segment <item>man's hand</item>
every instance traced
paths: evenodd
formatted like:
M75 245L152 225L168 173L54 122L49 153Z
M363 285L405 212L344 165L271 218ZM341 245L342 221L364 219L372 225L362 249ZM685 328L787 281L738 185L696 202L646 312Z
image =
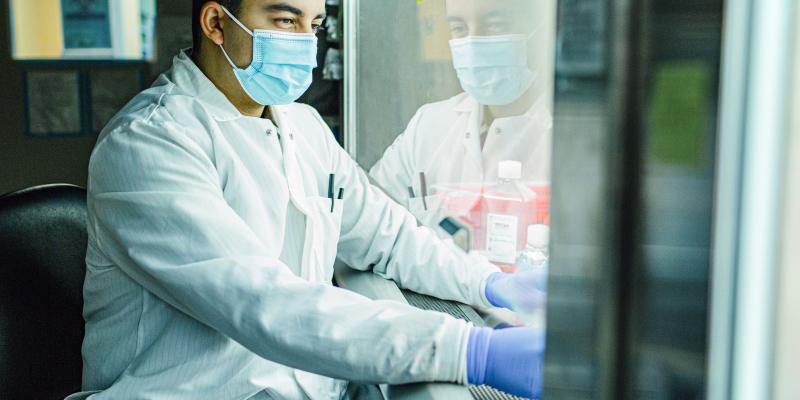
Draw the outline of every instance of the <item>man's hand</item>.
M532 314L546 304L546 272L538 270L530 270L511 274L505 273L496 273L489 276L486 286L486 297L493 306L506 308L524 314Z
M544 348L544 334L531 328L520 327L495 330L488 328L472 328L468 341L467 360L468 383L475 385L487 385L517 396L528 398L537 398L541 395L542 379L542 367Z

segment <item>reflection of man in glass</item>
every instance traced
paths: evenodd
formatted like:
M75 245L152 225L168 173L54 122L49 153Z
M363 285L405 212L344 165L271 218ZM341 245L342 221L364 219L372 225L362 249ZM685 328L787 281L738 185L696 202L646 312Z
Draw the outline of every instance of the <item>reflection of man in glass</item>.
M522 164L521 180L527 183L548 181L552 122L550 82L552 78L552 40L547 34L545 0L447 0L447 11L452 39L450 43L454 66L464 92L447 100L422 106L403 133L370 171L371 177L394 198L407 207L426 225L433 226L454 210L442 210L441 195L423 199L424 192L440 195L449 188L464 186L484 188L498 181L498 165L501 161L514 160ZM420 173L425 175L424 189ZM465 208L473 207L467 202Z

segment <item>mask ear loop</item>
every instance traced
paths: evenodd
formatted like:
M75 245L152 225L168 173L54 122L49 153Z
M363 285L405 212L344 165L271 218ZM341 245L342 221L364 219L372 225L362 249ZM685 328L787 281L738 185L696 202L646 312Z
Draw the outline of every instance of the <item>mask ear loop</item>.
M254 36L254 33L248 28L230 12L226 7L222 6L223 11L240 27L245 31L252 36Z
M235 69L239 69L239 67L234 64L234 63L225 50L222 44L217 45L219 46L222 51L224 56L231 66Z
M222 6L223 11L240 27L249 34L254 37L254 33L240 22L226 7ZM223 44L217 45L220 47L225 57L231 66L235 69L239 69L232 60L224 49Z

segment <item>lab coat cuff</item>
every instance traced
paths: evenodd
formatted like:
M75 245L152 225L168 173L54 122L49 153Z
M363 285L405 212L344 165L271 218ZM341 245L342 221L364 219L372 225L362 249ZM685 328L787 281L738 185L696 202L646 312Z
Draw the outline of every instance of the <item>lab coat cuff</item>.
M467 353L469 342L469 335L470 331L474 326L470 323L461 323L460 331L459 334L460 340L455 343L459 343L457 357L458 363L456 371L456 379L453 380L458 384L463 385L468 385Z
M501 272L499 268L492 264L487 261L485 265L481 269L479 272L478 287L479 292L478 296L480 303L472 305L481 308L493 308L494 306L489 300L486 294L487 284L490 276L498 272Z
M446 315L442 315L443 318L441 323L440 334L434 339L436 351L434 351L434 356L430 365L430 373L424 377L417 377L414 381L449 382L447 383L467 384L467 349L469 338L469 334L472 324L462 320Z

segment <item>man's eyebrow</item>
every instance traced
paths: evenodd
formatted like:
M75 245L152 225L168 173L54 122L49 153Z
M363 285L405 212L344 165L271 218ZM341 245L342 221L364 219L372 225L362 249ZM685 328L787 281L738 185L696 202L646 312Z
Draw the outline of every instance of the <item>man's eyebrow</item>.
M447 17L448 22L464 22L464 19L460 17L449 16L451 17Z
M277 4L273 4L265 7L266 10L272 12L288 12L300 17L304 16L304 12L300 9L296 7L286 3L279 3ZM328 15L325 13L321 13L314 19L325 19Z
M286 3L280 3L276 4L265 6L265 10L272 12L288 12L300 17L304 16L304 12L300 9L296 7Z
M497 10L486 13L483 17L483 19L497 18L506 17L511 17L513 14L513 12L509 10L505 10L501 11L500 10Z

